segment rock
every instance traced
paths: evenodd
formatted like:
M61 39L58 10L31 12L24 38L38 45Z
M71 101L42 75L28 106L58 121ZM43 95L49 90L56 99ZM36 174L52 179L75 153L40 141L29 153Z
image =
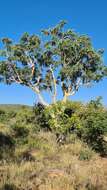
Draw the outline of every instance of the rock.
M62 177L66 175L65 171L60 169L53 169L51 170L50 170L46 172L48 178L49 177L53 178L58 177Z

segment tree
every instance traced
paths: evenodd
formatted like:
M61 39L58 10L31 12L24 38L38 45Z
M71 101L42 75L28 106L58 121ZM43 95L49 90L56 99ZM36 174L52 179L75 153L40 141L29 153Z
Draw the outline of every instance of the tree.
M53 104L56 102L59 89L61 88L63 95L63 101L66 101L68 97L75 94L81 86L85 85L85 86L93 84L93 82L99 82L107 73L107 68L103 62L103 49L97 50L94 49L90 39L87 35L80 35L72 30L68 30L64 31L63 28L66 23L65 21L61 21L60 23L53 28L47 30L43 30L42 33L44 37L44 40L40 39L40 37L34 34L32 36L28 33L24 33L20 39L18 43L14 43L11 39L7 38L2 38L3 47L0 51L0 81L5 83L9 85L13 83L17 83L26 86L30 88L38 95L39 101L43 104L47 106L48 104L44 99L42 95L42 91L48 91L51 95Z

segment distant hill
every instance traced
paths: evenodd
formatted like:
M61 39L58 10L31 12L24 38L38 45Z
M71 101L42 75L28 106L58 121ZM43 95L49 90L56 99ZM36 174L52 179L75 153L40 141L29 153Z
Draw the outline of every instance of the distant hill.
M9 111L18 111L22 108L26 108L30 109L33 107L31 106L18 104L0 104L0 110Z

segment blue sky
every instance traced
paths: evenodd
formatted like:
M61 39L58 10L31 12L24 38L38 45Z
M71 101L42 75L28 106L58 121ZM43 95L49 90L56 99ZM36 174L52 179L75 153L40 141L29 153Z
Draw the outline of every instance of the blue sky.
M7 36L17 41L21 34L26 31L32 33L39 33L43 28L47 28L53 26L63 19L68 21L68 27L73 29L78 32L82 34L88 34L92 38L93 44L95 48L105 48L104 60L106 64L107 60L107 0L8 0L1 0L0 3L0 38ZM25 104L32 105L36 101L36 97L34 93L28 88L15 85L10 86L6 86L0 83L0 104L8 103L11 104ZM107 78L100 83L95 85L91 88L81 88L79 92L74 96L72 98L73 100L88 101L98 96L102 96L105 105L107 105Z

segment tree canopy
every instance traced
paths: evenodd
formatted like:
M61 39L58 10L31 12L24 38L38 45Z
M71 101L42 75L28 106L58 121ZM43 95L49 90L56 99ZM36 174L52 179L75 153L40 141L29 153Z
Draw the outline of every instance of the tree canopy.
M57 97L60 87L63 95L63 101L66 101L67 97L75 94L81 86L89 86L95 82L99 82L101 79L107 75L107 68L103 61L103 54L104 50L102 49L97 50L94 48L90 38L86 35L81 35L75 32L71 29L64 30L65 21L62 21L54 27L42 31L43 38L35 34L31 35L27 32L22 35L18 43L13 42L11 39L5 37L2 40L3 45L0 51L0 82L3 82L9 85L13 83L17 83L28 87L32 89L38 96L40 102L45 105L49 105L45 101L42 95L42 91L47 91L51 95L53 104L57 101Z

